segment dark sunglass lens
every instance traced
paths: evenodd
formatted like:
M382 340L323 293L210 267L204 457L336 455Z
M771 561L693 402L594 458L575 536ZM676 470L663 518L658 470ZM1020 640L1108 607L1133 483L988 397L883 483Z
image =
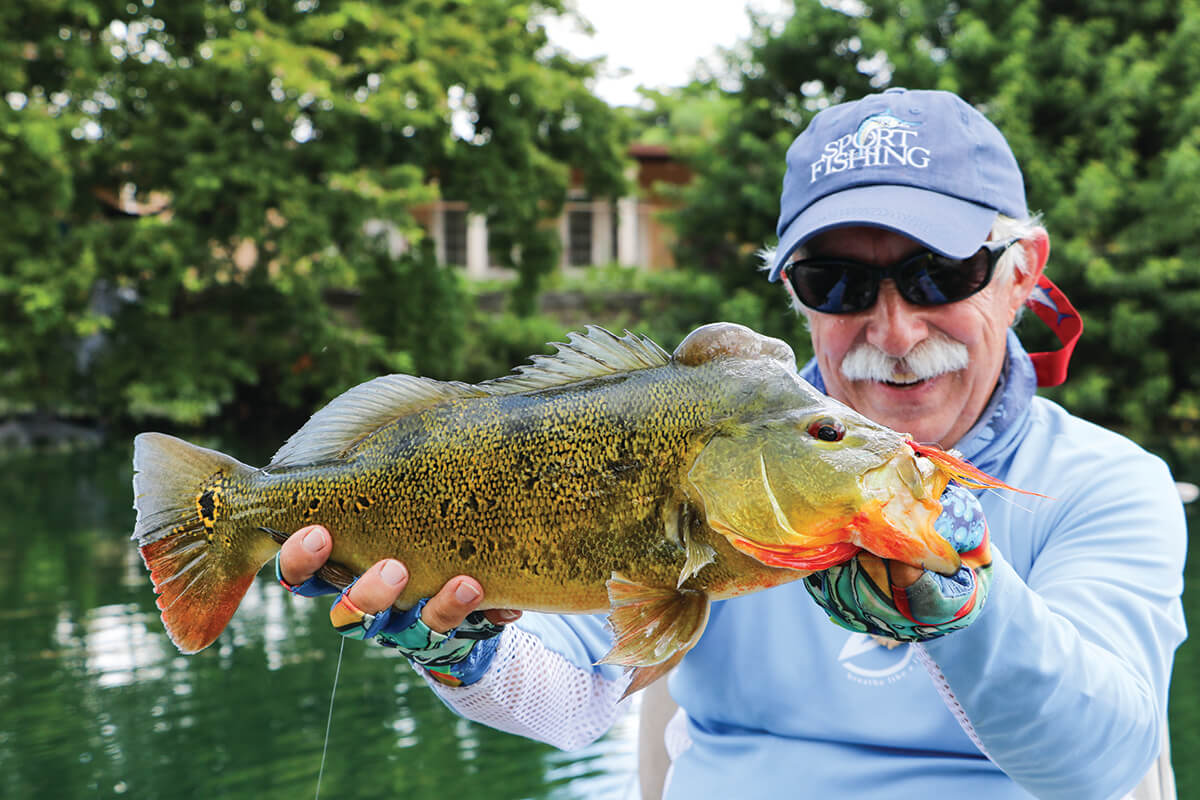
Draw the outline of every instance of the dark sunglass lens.
M823 264L808 264L798 263L789 268L789 277L798 297L807 306L821 312L834 314L860 312L874 303L879 277L873 277L861 267L834 262L827 262Z
M902 293L911 303L922 305L936 305L955 302L974 294L985 286L990 276L991 258L987 250L982 249L971 257L961 260L951 259L931 253L924 255L910 264L901 277Z

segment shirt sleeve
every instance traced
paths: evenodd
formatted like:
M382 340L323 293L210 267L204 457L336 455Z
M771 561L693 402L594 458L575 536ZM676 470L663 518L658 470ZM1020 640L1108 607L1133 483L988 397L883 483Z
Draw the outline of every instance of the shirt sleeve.
M441 700L456 714L494 728L570 750L586 746L604 734L625 709L621 698L629 680L618 667L594 665L613 644L603 616L561 616L526 613L518 623L506 627L491 665L479 682L464 687L448 687L424 676Z
M1000 553L995 553L994 576L987 605L973 626L922 646L935 679L952 710L988 757L1026 790L1041 798L1116 798L1136 785L1160 753L1173 653L1186 634L1180 599L1187 527L1173 480L1162 461L1142 453L1140 459L1088 466L1088 475L1074 495L1050 502L1049 532L1024 581Z

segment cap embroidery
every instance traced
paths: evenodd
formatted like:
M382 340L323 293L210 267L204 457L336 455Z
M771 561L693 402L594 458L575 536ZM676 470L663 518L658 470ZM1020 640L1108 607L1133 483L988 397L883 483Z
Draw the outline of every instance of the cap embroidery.
M865 167L896 166L924 169L928 166L932 155L930 149L918 145L920 122L907 121L893 115L890 110L865 117L853 134L847 134L825 144L820 157L810 164L811 176L810 183L816 182L819 177Z

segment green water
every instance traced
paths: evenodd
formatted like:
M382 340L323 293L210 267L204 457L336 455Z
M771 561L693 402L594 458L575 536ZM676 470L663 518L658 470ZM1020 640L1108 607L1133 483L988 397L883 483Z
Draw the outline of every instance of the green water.
M0 561L4 591L0 593L0 798L15 800L107 797L146 798L310 798L314 796L340 639L328 629L328 600L305 600L287 595L264 570L219 643L195 656L181 657L163 633L145 570L129 538L132 524L129 453L122 451L0 459ZM570 754L461 720L443 706L399 657L383 648L347 642L341 666L321 798L403 797L407 800L463 798L624 798L632 782L636 720L627 718L591 748Z
M129 452L123 448L85 453L0 458L0 707L0 798L304 798L314 796L340 640L328 631L327 600L311 601L287 596L264 571L218 644L195 656L180 656L163 633L145 570L128 538L132 527ZM394 795L410 800L461 798L627 798L634 767L635 719L627 717L591 748L570 754L459 719L444 708L405 665L386 649L348 642L342 663L321 798L370 798ZM1170 712L1174 760L1181 799L1200 796L1200 644L1191 639L1177 656ZM1188 567L1189 587L1200 581L1200 545L1193 545ZM1184 595L1190 622L1200 621L1200 590ZM232 451L252 464L265 453ZM1200 475L1183 473L1176 476L1196 482Z

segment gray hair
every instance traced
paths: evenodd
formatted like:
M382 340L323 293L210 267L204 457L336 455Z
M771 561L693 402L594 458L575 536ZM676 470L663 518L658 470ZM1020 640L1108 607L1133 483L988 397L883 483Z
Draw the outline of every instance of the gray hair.
M994 241L1005 241L1011 239L1031 239L1040 222L1040 215L1030 214L1024 219L1016 219L999 214L991 230L990 239ZM1009 282L1013 279L1014 271L1024 274L1028 268L1026 248L1020 247L1009 247L998 261L992 279L992 283ZM761 261L761 270L767 271L773 266L777 250L773 247L763 247L757 254ZM789 292L790 303L795 312L807 316L808 309L804 306ZM804 250L802 246L794 251L793 257L803 256ZM1014 324L1021 317L1021 310L1018 310Z

